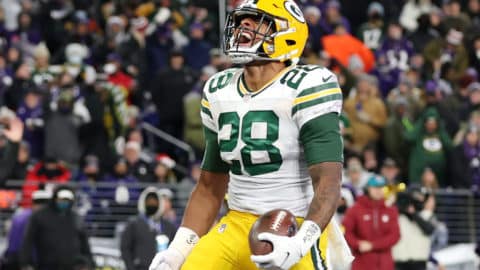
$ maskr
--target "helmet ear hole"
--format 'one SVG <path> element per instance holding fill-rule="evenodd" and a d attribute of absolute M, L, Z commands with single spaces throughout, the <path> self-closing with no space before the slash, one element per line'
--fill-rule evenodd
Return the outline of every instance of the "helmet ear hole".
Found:
<path fill-rule="evenodd" d="M 289 46 L 291 46 L 296 45 L 296 41 L 294 40 L 286 40 L 286 44 Z"/>

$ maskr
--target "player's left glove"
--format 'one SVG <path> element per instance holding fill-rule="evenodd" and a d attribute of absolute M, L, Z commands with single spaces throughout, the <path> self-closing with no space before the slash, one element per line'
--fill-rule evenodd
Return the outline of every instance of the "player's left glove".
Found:
<path fill-rule="evenodd" d="M 271 242 L 273 246 L 273 250 L 271 253 L 264 255 L 252 255 L 251 259 L 260 269 L 267 269 L 275 267 L 285 270 L 289 269 L 308 253 L 313 244 L 315 244 L 319 237 L 320 237 L 321 231 L 320 227 L 314 222 L 309 220 L 305 220 L 296 235 L 292 237 L 280 236 L 269 233 L 262 233 L 258 235 L 258 239 Z"/>

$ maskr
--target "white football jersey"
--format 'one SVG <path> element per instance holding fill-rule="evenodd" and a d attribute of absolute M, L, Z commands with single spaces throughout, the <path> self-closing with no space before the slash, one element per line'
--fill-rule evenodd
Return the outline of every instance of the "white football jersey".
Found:
<path fill-rule="evenodd" d="M 225 70 L 212 76 L 205 84 L 201 115 L 204 126 L 216 134 L 222 160 L 230 165 L 230 177 L 228 189 L 228 204 L 231 209 L 260 215 L 275 208 L 287 209 L 297 216 L 305 217 L 313 195 L 313 188 L 299 139 L 300 130 L 305 123 L 319 116 L 332 112 L 340 114 L 342 107 L 342 94 L 335 75 L 328 69 L 312 65 L 302 66 L 298 65 L 285 69 L 260 90 L 255 92 L 249 92 L 243 78 L 243 69 L 237 68 Z"/>

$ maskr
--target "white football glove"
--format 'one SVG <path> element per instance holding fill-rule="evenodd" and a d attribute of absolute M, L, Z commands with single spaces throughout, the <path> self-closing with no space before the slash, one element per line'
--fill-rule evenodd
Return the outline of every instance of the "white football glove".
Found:
<path fill-rule="evenodd" d="M 308 253 L 313 244 L 315 244 L 321 233 L 320 227 L 314 222 L 306 219 L 296 235 L 292 237 L 280 236 L 269 233 L 261 233 L 258 235 L 258 239 L 271 242 L 273 246 L 273 250 L 271 253 L 264 255 L 252 255 L 251 259 L 260 269 L 268 269 L 273 268 L 285 270 L 289 269 Z"/>
<path fill-rule="evenodd" d="M 185 257 L 177 249 L 173 248 L 167 248 L 169 249 L 163 251 L 156 254 L 149 267 L 149 270 L 179 270 L 185 260 Z"/>
<path fill-rule="evenodd" d="M 186 258 L 190 253 L 194 246 L 195 246 L 199 239 L 198 235 L 192 230 L 188 228 L 184 227 L 180 227 L 177 232 L 173 240 L 167 250 L 162 251 L 156 254 L 149 267 L 149 270 L 179 270 L 183 264 Z"/>

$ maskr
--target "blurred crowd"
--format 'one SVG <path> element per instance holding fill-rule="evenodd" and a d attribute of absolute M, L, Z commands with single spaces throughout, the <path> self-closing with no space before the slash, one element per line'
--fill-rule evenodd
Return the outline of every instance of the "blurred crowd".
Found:
<path fill-rule="evenodd" d="M 0 208 L 32 208 L 34 193 L 55 184 L 75 183 L 83 205 L 79 213 L 90 226 L 94 215 L 109 215 L 112 205 L 137 204 L 146 185 L 159 184 L 174 186 L 161 192 L 167 206 L 163 214 L 174 226 L 178 225 L 178 215 L 169 204 L 175 202 L 175 208 L 183 208 L 198 176 L 204 145 L 200 111 L 201 90 L 206 80 L 216 72 L 232 66 L 219 47 L 222 42 L 217 0 L 105 0 L 5 0 L 0 3 Z M 480 0 L 356 0 L 354 4 L 347 0 L 299 0 L 309 27 L 309 36 L 301 63 L 326 66 L 337 74 L 344 96 L 341 128 L 345 147 L 344 196 L 339 212 L 342 216 L 357 198 L 368 197 L 369 180 L 379 176 L 386 181 L 381 190 L 389 206 L 403 203 L 402 194 L 421 189 L 428 214 L 436 209 L 432 194 L 438 188 L 462 188 L 478 192 L 480 179 Z M 190 145 L 194 153 L 194 159 L 183 150 L 145 130 L 144 125 L 152 126 Z M 407 215 L 407 221 L 416 220 L 411 209 L 424 210 L 417 207 L 398 206 Z M 361 253 L 373 247 L 352 240 Z M 238 5 L 239 0 L 228 0 L 227 11 Z M 435 231 L 424 226 L 420 230 L 430 235 Z M 15 184 L 7 186 L 7 180 L 20 180 Z M 432 215 L 423 214 L 430 221 Z"/>

